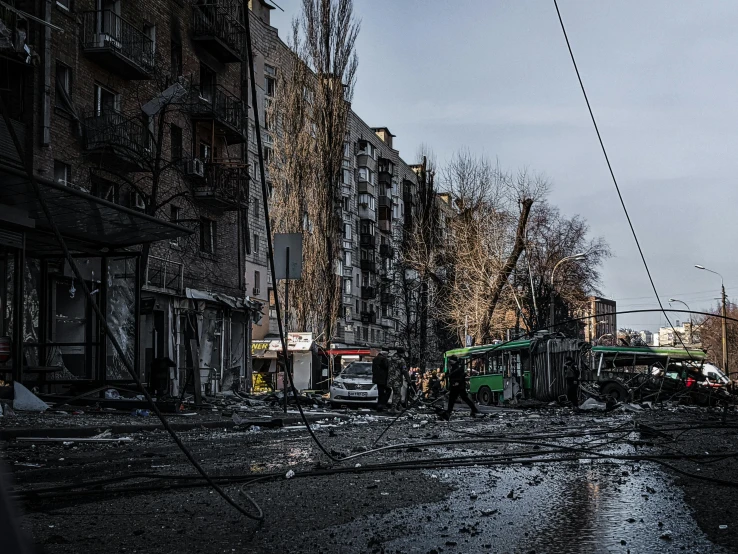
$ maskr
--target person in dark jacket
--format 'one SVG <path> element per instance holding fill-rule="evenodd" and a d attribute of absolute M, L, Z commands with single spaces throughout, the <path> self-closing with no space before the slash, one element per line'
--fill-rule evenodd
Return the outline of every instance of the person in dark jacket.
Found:
<path fill-rule="evenodd" d="M 377 386 L 378 394 L 377 411 L 383 411 L 389 400 L 392 389 L 388 386 L 388 382 L 390 366 L 388 356 L 386 351 L 382 351 L 372 360 L 372 382 Z"/>
<path fill-rule="evenodd" d="M 579 405 L 578 394 L 580 375 L 579 369 L 575 364 L 574 359 L 570 356 L 568 356 L 565 361 L 564 365 L 566 386 L 567 388 L 567 398 L 575 408 Z"/>
<path fill-rule="evenodd" d="M 479 411 L 475 404 L 469 397 L 466 390 L 466 377 L 464 367 L 460 360 L 455 357 L 448 358 L 448 365 L 449 369 L 447 379 L 449 394 L 449 402 L 447 411 L 442 413 L 440 417 L 445 420 L 448 421 L 452 412 L 457 399 L 460 398 L 471 408 L 471 417 L 476 417 Z"/>

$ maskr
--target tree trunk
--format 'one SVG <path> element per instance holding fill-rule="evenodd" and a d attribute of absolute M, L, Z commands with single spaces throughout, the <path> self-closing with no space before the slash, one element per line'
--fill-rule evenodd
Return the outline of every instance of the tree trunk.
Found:
<path fill-rule="evenodd" d="M 525 231 L 533 200 L 531 199 L 526 199 L 522 201 L 522 207 L 518 223 L 515 240 L 513 248 L 500 273 L 499 273 L 492 286 L 490 300 L 487 306 L 485 316 L 481 322 L 482 326 L 480 334 L 482 340 L 488 338 L 493 314 L 500 297 L 502 291 L 516 265 L 519 258 L 525 247 Z"/>

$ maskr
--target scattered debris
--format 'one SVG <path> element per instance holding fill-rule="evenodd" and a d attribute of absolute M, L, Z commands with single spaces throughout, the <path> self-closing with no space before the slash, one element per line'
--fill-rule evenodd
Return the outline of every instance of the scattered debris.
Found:
<path fill-rule="evenodd" d="M 590 411 L 594 410 L 601 411 L 605 411 L 607 408 L 607 404 L 603 402 L 598 401 L 593 398 L 589 398 L 579 406 L 579 410 Z"/>
<path fill-rule="evenodd" d="M 293 470 L 289 470 L 286 474 L 285 477 L 286 479 L 290 479 L 294 477 L 295 476 L 295 472 Z"/>
<path fill-rule="evenodd" d="M 15 380 L 14 385 L 14 390 L 13 409 L 20 411 L 43 412 L 49 409 L 49 405 L 42 401 L 26 387 Z"/>

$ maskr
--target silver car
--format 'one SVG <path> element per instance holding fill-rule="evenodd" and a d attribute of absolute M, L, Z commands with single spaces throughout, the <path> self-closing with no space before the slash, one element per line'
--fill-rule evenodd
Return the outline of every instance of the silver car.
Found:
<path fill-rule="evenodd" d="M 341 405 L 362 404 L 376 404 L 378 400 L 378 390 L 376 385 L 372 383 L 372 362 L 353 362 L 346 367 L 334 380 L 330 388 L 330 399 L 332 407 L 337 407 Z"/>

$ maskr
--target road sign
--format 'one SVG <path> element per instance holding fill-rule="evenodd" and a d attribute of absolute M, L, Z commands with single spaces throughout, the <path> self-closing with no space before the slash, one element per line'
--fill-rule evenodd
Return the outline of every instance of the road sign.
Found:
<path fill-rule="evenodd" d="M 274 250 L 275 280 L 292 279 L 300 279 L 302 271 L 302 233 L 282 233 L 274 235 Z M 287 272 L 287 265 L 289 262 L 289 272 Z"/>

